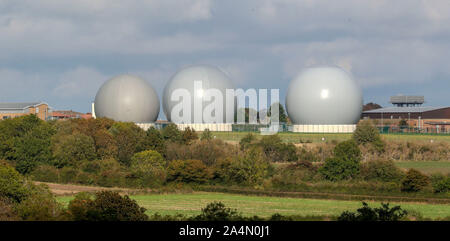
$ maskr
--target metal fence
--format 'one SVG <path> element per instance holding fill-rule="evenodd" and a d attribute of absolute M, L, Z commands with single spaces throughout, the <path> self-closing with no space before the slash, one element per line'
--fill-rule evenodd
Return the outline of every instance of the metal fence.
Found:
<path fill-rule="evenodd" d="M 446 135 L 450 135 L 450 126 L 448 127 L 444 126 L 430 127 L 421 128 L 406 126 L 377 126 L 381 134 L 425 134 Z"/>

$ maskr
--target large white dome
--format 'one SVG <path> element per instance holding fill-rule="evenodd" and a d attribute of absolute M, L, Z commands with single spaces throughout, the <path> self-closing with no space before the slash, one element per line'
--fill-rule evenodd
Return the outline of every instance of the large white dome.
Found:
<path fill-rule="evenodd" d="M 95 113 L 96 117 L 106 117 L 117 121 L 141 123 L 148 123 L 156 121 L 159 114 L 160 106 L 158 95 L 150 84 L 141 78 L 129 75 L 120 75 L 105 82 L 100 88 L 95 97 Z"/>
<path fill-rule="evenodd" d="M 350 75 L 340 68 L 334 67 L 317 67 L 305 69 L 295 78 L 290 83 L 286 98 L 286 109 L 290 118 L 294 124 L 323 124 L 335 125 L 356 124 L 359 120 L 362 112 L 363 98 L 361 89 L 356 81 Z"/>
<path fill-rule="evenodd" d="M 204 65 L 197 65 L 184 68 L 177 72 L 170 80 L 165 87 L 163 95 L 163 106 L 164 112 L 168 120 L 171 121 L 177 122 L 172 116 L 172 111 L 175 105 L 179 104 L 179 101 L 171 101 L 171 97 L 173 92 L 178 89 L 185 89 L 190 93 L 191 99 L 191 119 L 190 123 L 208 123 L 204 119 L 200 122 L 194 119 L 194 102 L 199 100 L 202 104 L 202 111 L 211 101 L 205 101 L 202 95 L 197 94 L 210 89 L 216 89 L 220 91 L 223 97 L 223 123 L 227 123 L 226 116 L 226 89 L 234 89 L 234 85 L 228 76 L 221 70 L 215 67 Z M 194 81 L 201 81 L 202 85 L 202 89 L 194 88 Z"/>

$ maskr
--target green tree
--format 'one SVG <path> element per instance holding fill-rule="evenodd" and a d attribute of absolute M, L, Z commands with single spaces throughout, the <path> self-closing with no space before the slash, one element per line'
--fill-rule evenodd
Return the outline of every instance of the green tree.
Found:
<path fill-rule="evenodd" d="M 192 141 L 194 141 L 198 139 L 198 135 L 197 134 L 193 128 L 188 127 L 183 131 L 182 132 L 182 141 L 183 143 L 188 145 L 192 143 Z"/>
<path fill-rule="evenodd" d="M 380 136 L 379 131 L 373 124 L 370 120 L 363 120 L 358 123 L 355 131 L 352 136 L 355 141 L 359 144 L 365 144 L 374 143 L 381 140 Z"/>
<path fill-rule="evenodd" d="M 166 162 L 163 158 L 158 152 L 151 150 L 147 151 L 136 153 L 131 159 L 131 164 L 130 168 L 132 172 L 140 178 L 145 183 L 141 183 L 145 186 L 151 184 L 151 182 L 155 182 L 162 183 L 165 178 L 165 172 Z"/>
<path fill-rule="evenodd" d="M 146 133 L 139 127 L 133 123 L 127 122 L 115 122 L 111 127 L 109 131 L 111 132 L 114 138 L 115 142 L 117 146 L 118 153 L 117 157 L 118 161 L 127 166 L 130 164 L 131 157 L 137 152 L 143 151 L 145 141 Z"/>
<path fill-rule="evenodd" d="M 350 221 L 354 222 L 357 221 L 398 221 L 405 217 L 409 213 L 405 210 L 404 210 L 399 206 L 395 206 L 391 208 L 389 207 L 389 203 L 381 203 L 381 208 L 373 208 L 369 207 L 367 203 L 363 202 L 363 207 L 358 209 L 355 213 L 347 211 L 343 212 L 338 218 L 338 221 Z"/>
<path fill-rule="evenodd" d="M 391 182 L 395 182 L 399 183 L 402 179 L 404 177 L 404 173 L 397 167 L 393 161 L 389 160 L 383 160 L 375 160 L 366 162 L 361 165 L 360 175 L 363 179 L 373 181 Z"/>
<path fill-rule="evenodd" d="M 148 217 L 145 213 L 146 209 L 139 206 L 135 200 L 130 199 L 128 195 L 122 196 L 118 192 L 102 191 L 95 194 L 95 199 L 84 193 L 78 194 L 69 204 L 69 211 L 73 220 L 76 221 L 147 221 Z"/>
<path fill-rule="evenodd" d="M 50 143 L 51 136 L 55 134 L 55 131 L 52 125 L 41 120 L 34 115 L 26 115 L 26 116 L 0 121 L 0 158 L 8 160 L 14 163 L 17 170 L 21 173 L 29 173 L 40 163 L 50 163 L 52 158 Z"/>
<path fill-rule="evenodd" d="M 284 108 L 281 104 L 282 103 L 276 102 L 278 103 L 273 103 L 269 108 L 268 114 L 267 115 L 268 117 L 272 117 L 272 108 L 275 108 L 276 105 L 278 105 L 279 111 L 279 116 L 278 114 L 279 122 L 282 123 L 287 123 L 288 121 L 288 117 Z M 273 117 L 276 118 L 276 116 Z"/>
<path fill-rule="evenodd" d="M 147 150 L 154 150 L 161 154 L 161 155 L 165 156 L 166 146 L 164 139 L 160 131 L 153 127 L 151 127 L 146 131 L 146 135 L 144 143 L 144 149 Z"/>
<path fill-rule="evenodd" d="M 182 138 L 182 134 L 181 132 L 175 124 L 171 123 L 169 125 L 165 126 L 162 130 L 162 136 L 164 139 L 164 140 L 177 143 L 181 143 L 183 142 Z"/>
<path fill-rule="evenodd" d="M 326 160 L 324 165 L 319 169 L 319 171 L 325 179 L 332 181 L 337 181 L 349 179 L 354 178 L 359 175 L 360 168 L 361 152 L 358 146 L 354 140 L 350 140 L 339 143 L 335 148 L 333 152 L 334 152 L 334 156 Z"/>
<path fill-rule="evenodd" d="M 362 157 L 362 154 L 360 149 L 357 144 L 354 140 L 349 140 L 340 143 L 336 145 L 333 152 L 335 157 L 343 159 L 343 160 L 355 162 L 359 163 Z"/>
<path fill-rule="evenodd" d="M 53 153 L 55 161 L 55 165 L 60 168 L 67 166 L 76 166 L 80 161 L 85 160 L 93 160 L 97 157 L 95 149 L 94 140 L 90 137 L 80 133 L 69 135 L 61 135 L 63 136 L 55 135 L 52 139 L 52 145 Z"/>
<path fill-rule="evenodd" d="M 423 174 L 419 171 L 415 169 L 409 169 L 406 174 L 406 175 L 403 180 L 401 186 L 402 184 L 401 190 L 405 192 L 417 192 L 421 190 L 428 185 L 429 185 L 430 181 L 429 177 Z"/>
<path fill-rule="evenodd" d="M 192 220 L 197 221 L 241 221 L 244 219 L 237 211 L 237 210 L 225 207 L 225 205 L 221 202 L 213 202 L 208 204 L 207 205 L 204 209 L 203 207 L 202 210 L 201 214 L 196 216 L 192 218 Z"/>
<path fill-rule="evenodd" d="M 211 175 L 207 167 L 202 161 L 198 160 L 174 160 L 169 163 L 167 170 L 167 181 L 171 181 L 189 183 L 205 183 L 210 179 Z"/>

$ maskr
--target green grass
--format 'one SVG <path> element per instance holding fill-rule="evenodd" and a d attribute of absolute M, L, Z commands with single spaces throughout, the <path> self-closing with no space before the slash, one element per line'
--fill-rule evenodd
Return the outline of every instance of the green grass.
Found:
<path fill-rule="evenodd" d="M 408 169 L 413 168 L 418 170 L 424 173 L 429 174 L 437 173 L 448 174 L 450 173 L 450 162 L 446 161 L 403 161 L 399 162 L 396 162 L 396 165 L 401 168 Z"/>
<path fill-rule="evenodd" d="M 147 209 L 147 214 L 152 214 L 156 212 L 164 215 L 183 214 L 189 216 L 199 214 L 202 208 L 207 204 L 214 201 L 221 201 L 228 207 L 235 208 L 246 216 L 250 216 L 257 215 L 261 217 L 267 217 L 275 213 L 287 215 L 314 216 L 336 216 L 347 210 L 353 211 L 362 206 L 360 201 L 349 201 L 327 200 L 311 199 L 289 198 L 254 196 L 249 196 L 232 194 L 216 193 L 197 192 L 189 194 L 165 194 L 143 195 L 130 196 L 141 205 Z M 441 218 L 450 216 L 450 205 L 446 204 L 401 203 L 393 203 L 390 205 L 398 205 L 407 210 L 422 214 L 424 218 Z M 60 202 L 67 205 L 73 197 L 57 197 Z M 367 202 L 372 206 L 378 206 L 379 202 Z"/>
<path fill-rule="evenodd" d="M 300 143 L 300 141 L 306 142 L 306 141 L 315 143 L 322 142 L 322 138 L 325 138 L 326 141 L 338 141 L 338 142 L 347 140 L 351 138 L 352 134 L 342 134 L 326 133 L 322 134 L 316 133 L 280 133 L 278 134 L 283 141 L 287 142 Z M 416 140 L 423 141 L 446 141 L 450 142 L 450 135 L 433 135 L 411 134 L 382 134 L 382 137 L 387 140 L 399 140 L 412 141 Z M 250 132 L 212 132 L 212 135 L 220 139 L 227 141 L 239 141 Z M 262 136 L 257 132 L 253 133 L 259 138 Z"/>

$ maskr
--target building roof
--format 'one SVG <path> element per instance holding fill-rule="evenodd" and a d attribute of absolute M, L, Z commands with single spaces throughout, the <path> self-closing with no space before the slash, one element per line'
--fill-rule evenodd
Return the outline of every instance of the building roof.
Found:
<path fill-rule="evenodd" d="M 25 109 L 29 107 L 33 107 L 42 104 L 47 104 L 44 102 L 23 102 L 21 103 L 0 103 L 0 109 Z"/>
<path fill-rule="evenodd" d="M 365 114 L 366 113 L 421 113 L 436 110 L 441 109 L 446 107 L 385 107 L 387 108 L 383 108 L 366 111 L 362 112 Z"/>

